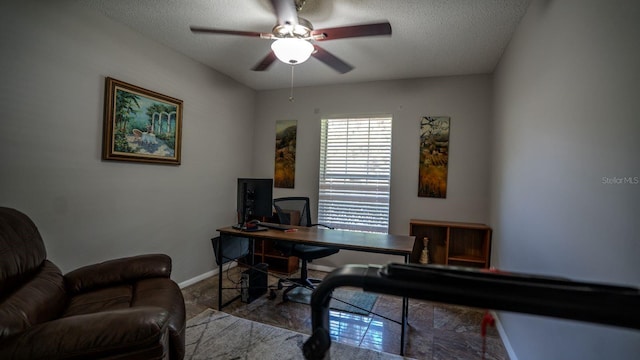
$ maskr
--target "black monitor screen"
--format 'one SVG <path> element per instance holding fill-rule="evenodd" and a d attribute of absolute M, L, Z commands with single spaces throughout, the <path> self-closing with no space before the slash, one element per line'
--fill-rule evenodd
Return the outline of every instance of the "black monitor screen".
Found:
<path fill-rule="evenodd" d="M 250 217 L 254 218 L 259 217 L 272 217 L 272 201 L 273 179 L 238 178 L 237 193 L 237 209 L 240 219 L 239 223 L 243 223 Z M 244 221 L 241 220 L 244 215 Z"/>

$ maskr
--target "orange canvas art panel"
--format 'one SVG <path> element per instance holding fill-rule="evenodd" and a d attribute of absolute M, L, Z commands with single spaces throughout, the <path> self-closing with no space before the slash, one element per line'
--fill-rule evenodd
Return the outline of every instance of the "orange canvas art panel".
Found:
<path fill-rule="evenodd" d="M 424 116 L 420 122 L 420 153 L 419 176 L 419 182 L 418 197 L 446 198 L 447 192 L 448 163 L 450 118 L 442 116 L 432 117 Z"/>
<path fill-rule="evenodd" d="M 278 120 L 276 123 L 276 135 L 275 158 L 274 181 L 274 187 L 281 188 L 294 188 L 295 184 L 295 169 L 296 147 L 297 124 L 297 120 Z"/>

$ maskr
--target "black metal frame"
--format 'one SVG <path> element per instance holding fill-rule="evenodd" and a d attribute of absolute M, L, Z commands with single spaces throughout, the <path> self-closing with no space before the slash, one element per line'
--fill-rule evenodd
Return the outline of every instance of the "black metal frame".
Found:
<path fill-rule="evenodd" d="M 347 286 L 361 287 L 365 291 L 448 303 L 462 305 L 556 317 L 636 329 L 640 329 L 640 289 L 636 288 L 573 281 L 557 278 L 508 273 L 499 273 L 466 268 L 459 268 L 434 265 L 400 264 L 392 263 L 385 266 L 368 265 L 347 265 L 332 271 L 314 291 L 311 298 L 313 335 L 304 343 L 303 350 L 306 359 L 323 359 L 331 344 L 329 333 L 329 304 L 332 292 L 336 287 Z M 404 335 L 400 352 L 404 355 Z M 403 317 L 406 313 L 403 301 Z M 406 322 L 403 318 L 403 333 Z"/>
<path fill-rule="evenodd" d="M 338 248 L 365 252 L 396 256 L 402 256 L 405 263 L 409 262 L 410 254 L 400 250 L 385 248 L 359 248 L 355 249 L 351 246 L 337 246 Z M 409 306 L 408 295 L 402 295 L 402 306 L 401 319 L 397 322 L 401 327 L 401 340 L 400 355 L 404 355 L 404 349 L 406 334 Z M 222 301 L 222 279 L 220 275 L 219 279 L 218 290 L 219 297 L 218 302 L 218 309 L 220 310 L 235 300 L 241 296 L 239 296 L 223 304 Z M 221 241 L 225 241 L 225 237 L 242 236 L 234 231 L 232 235 L 228 234 L 225 232 L 221 232 Z M 222 264 L 219 264 L 219 274 L 222 274 L 223 269 Z M 250 247 L 253 256 L 254 243 L 252 242 Z M 223 256 L 221 249 L 220 251 L 220 256 Z M 250 233 L 245 233 L 248 238 Z M 278 240 L 271 239 L 271 241 L 276 241 Z"/>
<path fill-rule="evenodd" d="M 229 290 L 232 288 L 223 288 L 223 280 L 222 282 L 223 274 L 223 266 L 226 262 L 223 259 L 233 260 L 237 260 L 232 258 L 226 257 L 223 253 L 223 249 L 222 242 L 234 237 L 225 234 L 221 234 L 218 241 L 212 241 L 216 258 L 222 259 L 222 261 L 218 261 L 218 310 L 221 310 L 228 305 L 241 298 L 240 294 L 236 296 L 224 303 L 223 302 L 223 290 Z M 249 252 L 246 256 L 249 260 L 249 266 L 253 267 L 254 263 L 255 245 L 255 238 L 247 237 L 249 241 Z"/>

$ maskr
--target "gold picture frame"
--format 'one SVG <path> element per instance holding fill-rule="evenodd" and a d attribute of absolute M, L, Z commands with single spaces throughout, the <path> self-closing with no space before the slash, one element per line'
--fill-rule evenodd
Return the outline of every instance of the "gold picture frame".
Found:
<path fill-rule="evenodd" d="M 181 134 L 183 101 L 118 80 L 107 77 L 105 87 L 103 146 L 103 160 L 110 160 L 166 164 L 179 165 L 181 161 Z"/>

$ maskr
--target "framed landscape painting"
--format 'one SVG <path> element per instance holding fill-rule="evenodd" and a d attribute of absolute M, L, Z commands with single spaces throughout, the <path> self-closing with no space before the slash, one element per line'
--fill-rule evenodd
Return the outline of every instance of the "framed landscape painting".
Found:
<path fill-rule="evenodd" d="M 294 188 L 295 184 L 295 171 L 296 149 L 297 125 L 297 120 L 278 120 L 276 123 L 276 135 L 275 158 L 274 181 L 274 187 L 281 188 Z"/>
<path fill-rule="evenodd" d="M 419 176 L 419 182 L 418 197 L 446 198 L 447 192 L 448 165 L 450 118 L 442 116 L 433 117 L 425 116 L 420 120 L 420 153 Z"/>
<path fill-rule="evenodd" d="M 103 159 L 125 161 L 180 165 L 182 113 L 182 101 L 171 97 L 108 77 L 106 78 L 103 141 Z"/>

